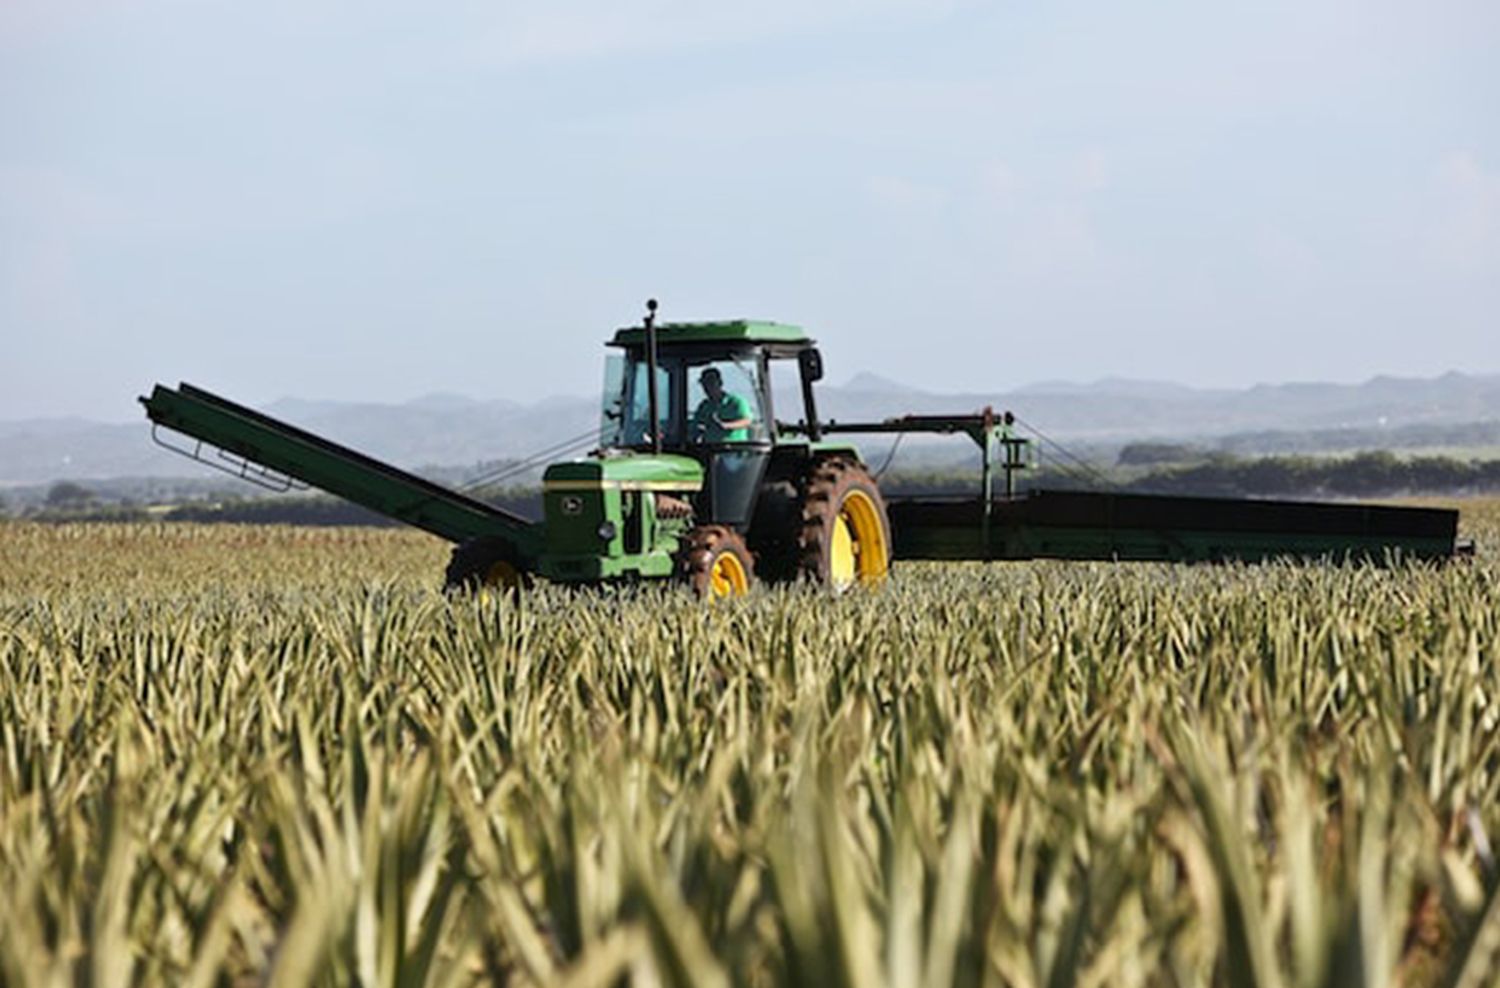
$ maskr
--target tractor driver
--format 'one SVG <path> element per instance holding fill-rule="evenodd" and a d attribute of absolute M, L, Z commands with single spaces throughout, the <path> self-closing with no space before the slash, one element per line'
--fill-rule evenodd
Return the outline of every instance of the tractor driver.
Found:
<path fill-rule="evenodd" d="M 744 398 L 724 390 L 722 374 L 717 368 L 709 367 L 698 378 L 706 396 L 697 406 L 692 418 L 692 433 L 696 441 L 707 443 L 740 442 L 749 440 L 752 421 L 751 404 Z"/>

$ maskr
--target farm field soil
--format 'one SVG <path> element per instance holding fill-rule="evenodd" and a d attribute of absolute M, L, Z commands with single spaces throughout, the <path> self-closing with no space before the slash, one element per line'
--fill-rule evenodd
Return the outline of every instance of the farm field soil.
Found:
<path fill-rule="evenodd" d="M 1500 500 L 1460 503 L 1480 557 L 1447 567 L 1223 566 L 1070 564 L 898 565 L 888 585 L 839 597 L 795 587 L 706 606 L 670 588 L 445 598 L 436 588 L 448 547 L 407 531 L 229 527 L 0 525 L 0 984 L 565 985 L 1494 985 L 1500 936 Z"/>

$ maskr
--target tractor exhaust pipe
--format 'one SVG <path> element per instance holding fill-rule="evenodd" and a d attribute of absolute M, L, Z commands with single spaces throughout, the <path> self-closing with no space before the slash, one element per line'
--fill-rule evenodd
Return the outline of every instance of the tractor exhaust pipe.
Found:
<path fill-rule="evenodd" d="M 655 321 L 658 304 L 656 299 L 647 299 L 646 305 L 648 311 L 644 321 L 648 373 L 647 392 L 651 442 L 653 453 L 660 454 L 662 450 L 659 422 L 657 376 L 657 337 Z"/>

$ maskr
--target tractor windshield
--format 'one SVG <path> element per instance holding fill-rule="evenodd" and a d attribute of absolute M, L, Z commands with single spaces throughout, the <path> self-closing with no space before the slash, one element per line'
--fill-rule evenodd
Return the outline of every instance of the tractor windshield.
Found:
<path fill-rule="evenodd" d="M 753 355 L 717 358 L 664 354 L 657 360 L 658 421 L 664 447 L 682 448 L 691 445 L 713 445 L 763 441 L 768 435 L 759 363 Z M 611 355 L 607 360 L 601 426 L 601 443 L 608 447 L 633 447 L 649 444 L 651 435 L 646 361 L 630 355 Z"/>
<path fill-rule="evenodd" d="M 619 355 L 612 355 L 607 358 L 601 426 L 601 444 L 606 447 L 623 448 L 650 443 L 649 400 L 647 383 L 648 367 L 645 362 Z M 673 427 L 681 418 L 676 412 L 675 390 L 672 385 L 673 365 L 666 361 L 659 361 L 657 367 L 657 387 L 658 417 L 665 445 L 680 444 L 681 427 Z"/>

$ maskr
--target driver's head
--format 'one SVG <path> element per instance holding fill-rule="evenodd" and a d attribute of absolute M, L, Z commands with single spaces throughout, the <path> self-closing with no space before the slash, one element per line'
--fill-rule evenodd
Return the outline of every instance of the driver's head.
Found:
<path fill-rule="evenodd" d="M 723 391 L 722 374 L 718 369 L 710 367 L 704 370 L 700 376 L 699 381 L 705 392 L 711 397 L 718 397 Z"/>

